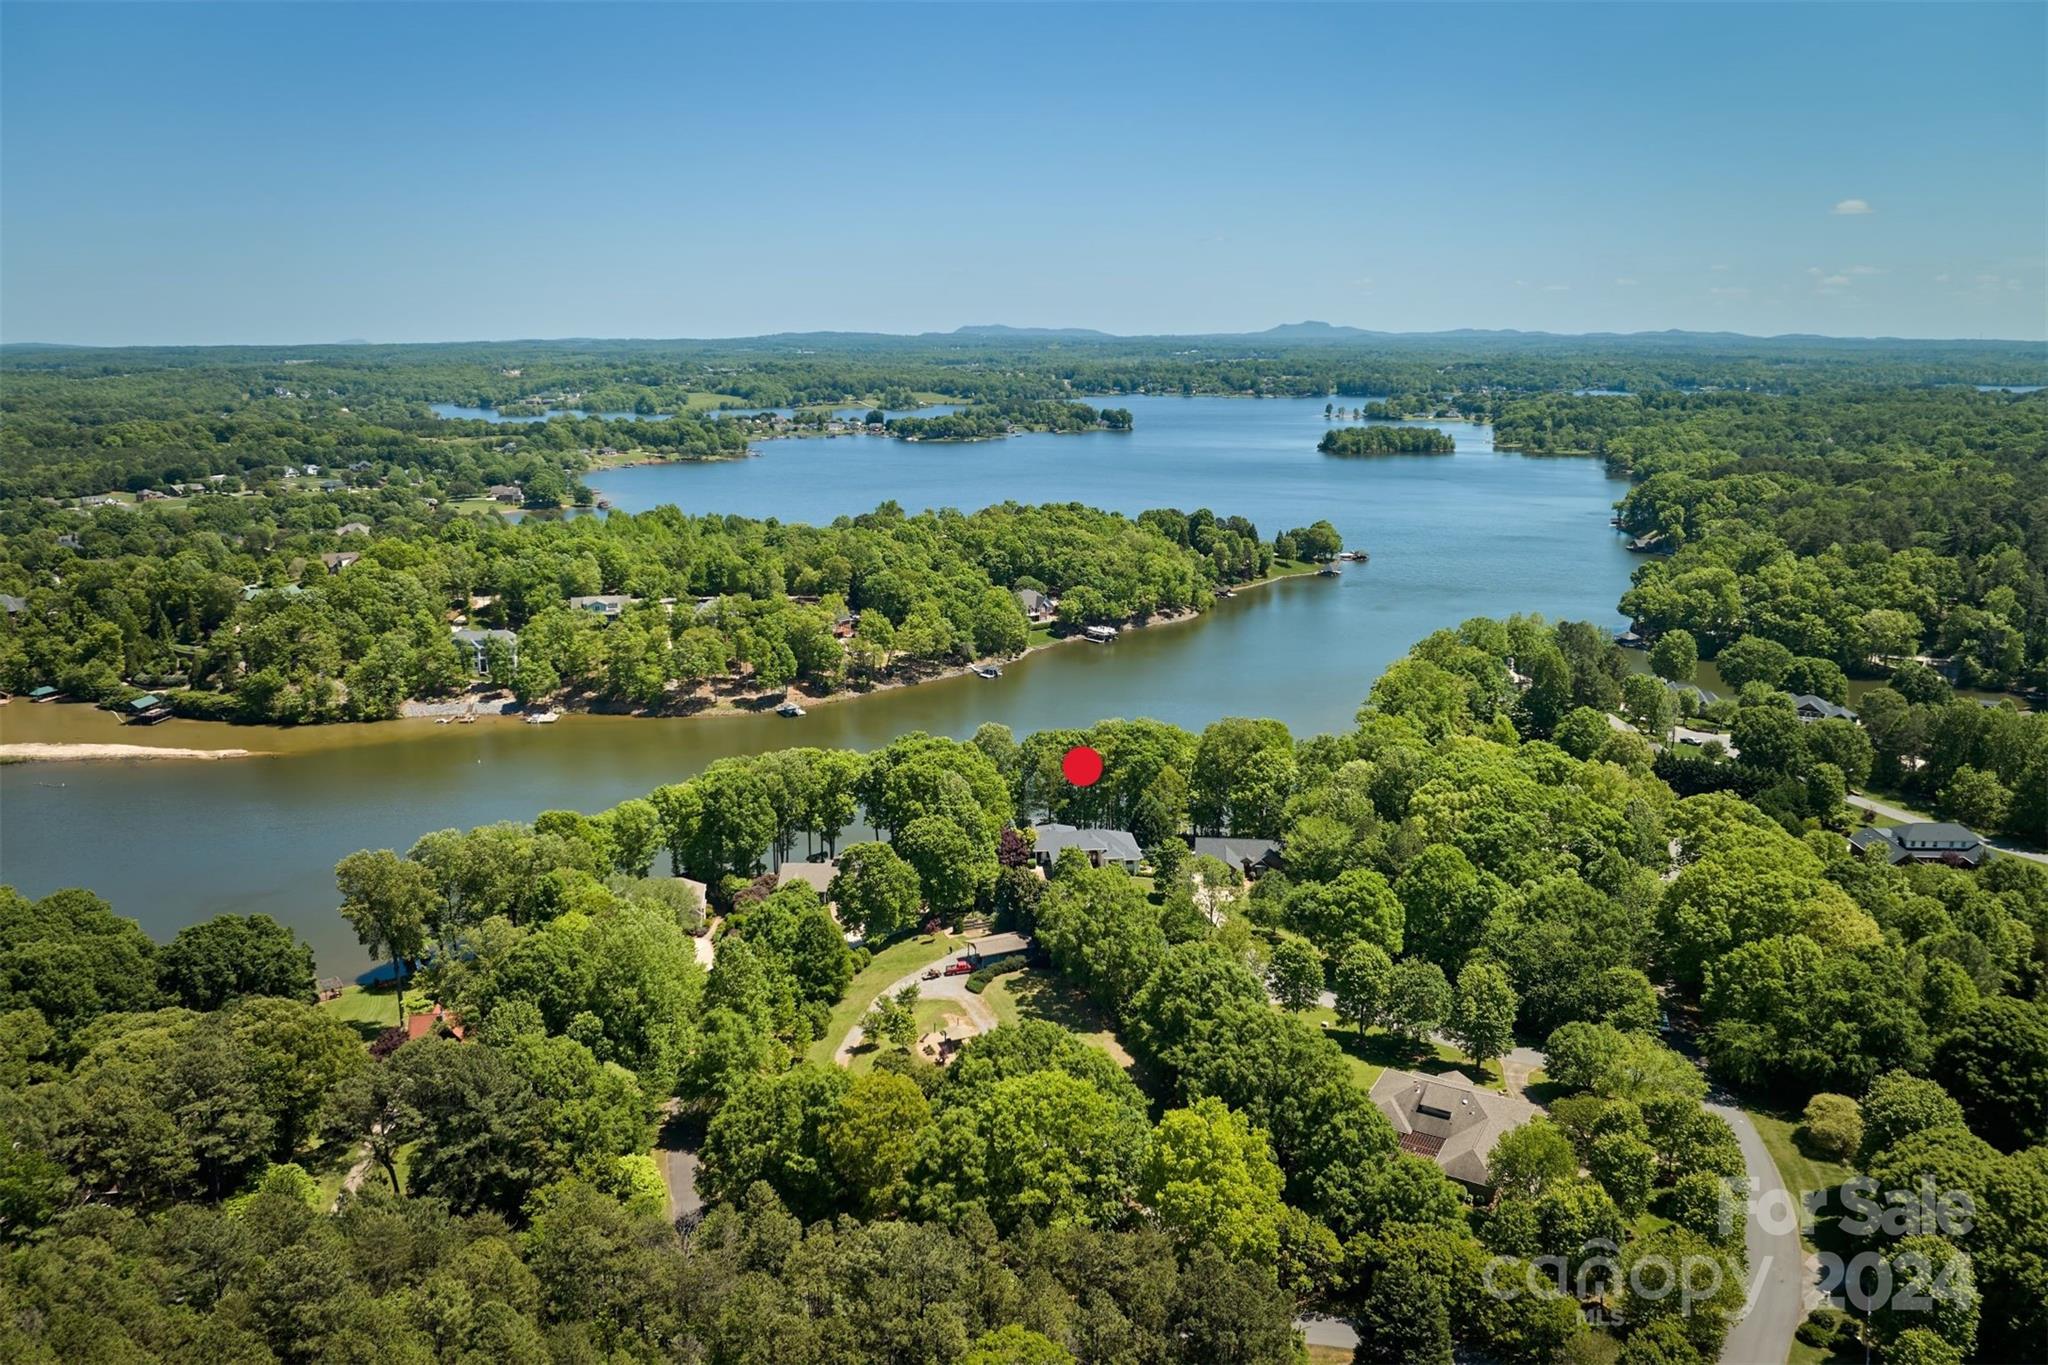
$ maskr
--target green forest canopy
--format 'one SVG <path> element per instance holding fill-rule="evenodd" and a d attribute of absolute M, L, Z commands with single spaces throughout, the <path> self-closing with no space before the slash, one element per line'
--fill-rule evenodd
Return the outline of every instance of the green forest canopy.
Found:
<path fill-rule="evenodd" d="M 1736 1291 L 1676 1311 L 1627 1296 L 1626 1270 L 1649 1256 L 1705 1256 L 1739 1278 L 1743 1224 L 1720 1219 L 1719 1181 L 1744 1169 L 1732 1130 L 1701 1107 L 1699 1074 L 1655 1039 L 1660 986 L 1698 1021 L 1716 1075 L 1775 1105 L 1839 1093 L 1865 1124 L 1844 1159 L 1899 1189 L 1929 1170 L 2000 1214 L 1932 1240 L 1879 1230 L 1853 1251 L 1955 1260 L 1981 1293 L 1928 1324 L 1951 1352 L 2017 1359 L 2043 1329 L 2048 1159 L 2048 874 L 2016 858 L 1973 871 L 1861 860 L 1829 826 L 1842 813 L 1797 765 L 1753 772 L 1810 794 L 1763 809 L 1726 788 L 1683 796 L 1660 777 L 1646 737 L 1607 726 L 1626 670 L 1601 630 L 1522 618 L 1439 631 L 1379 680 L 1349 732 L 1297 739 L 1274 721 L 1221 720 L 1198 735 L 1146 720 L 1016 737 L 993 725 L 966 742 L 912 734 L 868 755 L 804 748 L 733 760 L 594 816 L 558 811 L 344 860 L 345 911 L 467 1024 L 468 1040 L 362 1038 L 310 1000 L 311 964 L 269 921 L 223 918 L 158 946 L 85 892 L 0 897 L 0 1034 L 5 1337 L 20 1358 L 323 1356 L 367 1346 L 407 1359 L 588 1354 L 850 1360 L 974 1359 L 1288 1360 L 1299 1310 L 1342 1314 L 1391 1359 L 1447 1361 L 1453 1346 L 1506 1361 L 1578 1359 L 1597 1349 L 1570 1299 L 1485 1294 L 1481 1270 L 1615 1241 L 1622 1350 L 1710 1360 L 1741 1302 Z M 1054 976 L 1087 999 L 1144 1066 L 1132 1074 L 1052 1022 L 995 1029 L 943 1071 L 892 1047 L 863 1075 L 803 1061 L 862 962 L 809 886 L 760 875 L 771 850 L 834 837 L 859 811 L 898 855 L 846 863 L 924 887 L 966 885 L 970 907 L 1036 933 Z M 1258 970 L 1258 942 L 1290 942 L 1334 963 L 1345 1015 L 1397 1035 L 1441 1025 L 1477 1040 L 1482 999 L 1550 1053 L 1549 1114 L 1497 1155 L 1498 1185 L 1474 1199 L 1397 1145 L 1330 1029 L 1273 1006 Z M 1158 884 L 1067 856 L 1046 883 L 1017 863 L 1014 829 L 1042 817 L 1144 830 Z M 1217 924 L 1195 907 L 1196 878 L 1233 875 L 1171 854 L 1183 829 L 1283 837 L 1288 857 Z M 700 1120 L 707 1218 L 685 1238 L 660 1217 L 667 1195 L 647 1154 L 657 1107 L 672 1098 Z M 728 923 L 708 976 L 688 942 L 701 908 L 657 873 L 662 859 L 708 884 Z M 1058 780 L 1059 755 L 1079 741 L 1104 752 L 1104 780 L 1083 790 Z M 373 1168 L 358 1192 L 325 1211 L 365 1135 Z M 1887 1348 L 1915 1319 L 1871 1324 Z M 2048 734 L 2030 717 L 2024 743 L 2048 755 Z"/>

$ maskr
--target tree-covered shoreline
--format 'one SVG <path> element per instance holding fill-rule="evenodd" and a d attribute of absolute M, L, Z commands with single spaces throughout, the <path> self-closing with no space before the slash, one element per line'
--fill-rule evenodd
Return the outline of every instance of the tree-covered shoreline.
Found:
<path fill-rule="evenodd" d="M 342 913 L 415 989 L 421 1030 L 311 1004 L 313 964 L 289 933 L 261 917 L 221 916 L 158 946 L 85 892 L 0 897 L 0 1193 L 0 1339 L 23 1358 L 319 1358 L 368 1346 L 397 1357 L 892 1360 L 958 1361 L 1289 1361 L 1300 1311 L 1346 1317 L 1383 1359 L 1447 1361 L 1453 1349 L 1530 1362 L 1712 1359 L 1741 1305 L 1743 1210 L 1723 1192 L 1745 1161 L 1694 1065 L 1659 1042 L 1660 1010 L 1684 1016 L 1719 1079 L 1809 1117 L 1802 1132 L 1890 1190 L 1932 1170 L 1988 1213 L 1970 1228 L 1878 1230 L 1848 1247 L 1894 1264 L 1934 1255 L 1975 1287 L 1930 1319 L 1880 1313 L 1866 1328 L 1888 1350 L 1927 1332 L 1953 1358 L 2013 1359 L 2042 1327 L 2048 872 L 2013 858 L 1979 869 L 1887 866 L 1849 851 L 1836 788 L 1761 807 L 1723 790 L 1684 795 L 1659 777 L 1658 728 L 1616 647 L 1594 626 L 1518 618 L 1438 631 L 1378 680 L 1349 732 L 1297 738 L 1273 721 L 1221 720 L 1199 734 L 1141 719 L 1029 735 L 905 736 L 870 754 L 800 748 L 728 761 L 592 816 L 564 810 L 349 856 L 336 870 Z M 1038 1017 L 981 1034 L 946 1068 L 901 1045 L 884 1007 L 859 1070 L 805 1061 L 871 953 L 972 915 L 1037 935 L 1042 974 L 1090 1004 L 1140 1066 L 1129 1072 L 1069 1027 Z M 1387 1064 L 1423 1065 L 1441 1032 L 1480 1079 L 1518 1037 L 1546 1052 L 1545 1114 L 1500 1141 L 1487 1188 L 1467 1191 L 1397 1143 L 1355 1066 L 1364 1044 Z M 1027 862 L 1038 819 L 1131 828 L 1148 848 L 1145 879 L 1067 852 L 1043 881 Z M 660 1108 L 678 1110 L 710 1208 L 671 1224 L 653 1137 Z M 1502 1298 L 1485 1287 L 1550 1256 L 1589 1264 L 1601 1325 L 1553 1290 Z M 1254 882 L 1185 848 L 1182 831 L 1282 838 L 1286 865 Z M 1724 1291 L 1678 1303 L 1629 1289 L 1631 1268 L 1662 1256 L 1719 1266 Z M 766 871 L 773 858 L 831 846 L 858 816 L 876 837 L 843 849 L 828 897 Z M 1079 742 L 1105 755 L 1104 779 L 1083 789 L 1061 780 L 1060 755 Z M 708 974 L 691 944 L 709 909 L 724 917 Z M 1795 762 L 1747 734 L 1743 765 Z M 1338 1020 L 1307 1014 L 1330 987 Z"/>
<path fill-rule="evenodd" d="M 907 515 L 893 504 L 822 527 L 675 512 L 511 524 L 431 508 L 411 490 L 387 487 L 366 499 L 377 525 L 336 526 L 352 500 L 329 496 L 200 501 L 187 509 L 102 509 L 70 551 L 60 510 L 31 507 L 0 558 L 0 583 L 19 582 L 24 602 L 0 634 L 0 684 L 20 692 L 47 684 L 79 698 L 117 702 L 154 686 L 184 715 L 269 722 L 389 718 L 406 700 L 458 694 L 480 677 L 537 704 L 563 695 L 658 709 L 694 706 L 702 696 L 765 697 L 797 683 L 814 696 L 1025 650 L 1033 625 L 1020 593 L 1058 602 L 1055 630 L 1206 611 L 1219 587 L 1261 580 L 1274 567 L 1274 547 L 1245 519 L 1159 509 L 1132 520 L 1072 504 Z M 1328 528 L 1282 533 L 1284 548 L 1334 540 Z M 88 566 L 58 580 L 53 568 L 83 556 Z"/>
<path fill-rule="evenodd" d="M 1093 431 L 1128 431 L 1132 425 L 1132 413 L 1122 408 L 1097 409 L 1085 403 L 1069 401 L 972 404 L 952 413 L 928 418 L 913 416 L 890 419 L 886 424 L 888 434 L 899 439 L 925 441 L 975 441 L 993 439 L 1020 432 L 1043 432 L 1066 434 Z"/>
<path fill-rule="evenodd" d="M 2039 692 L 2048 681 L 2048 395 L 1864 388 L 1805 398 L 1721 394 L 1629 399 L 1551 397 L 1509 406 L 1496 428 L 1501 441 L 1533 453 L 1598 455 L 1634 481 L 1618 518 L 1624 531 L 1675 553 L 1645 562 L 1620 607 L 1648 631 L 1687 630 L 1707 657 L 1745 637 L 1756 637 L 1802 656 L 1827 659 L 1856 675 L 1882 677 L 1913 656 L 1936 659 L 1959 685 Z"/>

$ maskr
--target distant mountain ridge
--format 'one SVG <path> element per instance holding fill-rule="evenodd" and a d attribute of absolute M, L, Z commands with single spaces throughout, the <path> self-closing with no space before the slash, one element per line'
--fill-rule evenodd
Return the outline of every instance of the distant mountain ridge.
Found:
<path fill-rule="evenodd" d="M 1494 343 L 1513 347 L 1584 343 L 1656 346 L 1794 345 L 1806 347 L 2030 347 L 2048 356 L 2048 348 L 2039 340 L 2008 338 L 1931 338 L 1835 336 L 1811 333 L 1759 335 L 1728 331 L 1655 330 L 1628 332 L 1601 331 L 1574 333 L 1506 328 L 1456 328 L 1431 331 L 1390 331 L 1312 319 L 1280 324 L 1259 331 L 1121 334 L 1094 328 L 1021 326 L 999 323 L 968 324 L 946 331 L 911 333 L 850 330 L 791 331 L 727 337 L 534 337 L 402 342 L 339 341 L 155 345 L 147 342 L 106 345 L 29 341 L 0 341 L 0 353 L 17 355 L 54 351 L 130 350 L 278 352 L 377 347 L 547 346 L 585 350 L 671 346 L 755 347 L 972 343 L 1031 345 L 1206 344 L 1305 346 L 1356 344 L 1440 346 L 1462 342 Z"/>

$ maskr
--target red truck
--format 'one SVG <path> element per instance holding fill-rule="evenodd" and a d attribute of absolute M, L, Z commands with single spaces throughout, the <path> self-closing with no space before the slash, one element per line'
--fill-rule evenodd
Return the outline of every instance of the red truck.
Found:
<path fill-rule="evenodd" d="M 951 976 L 970 974 L 974 969 L 970 962 L 964 958 L 960 958 L 953 961 L 945 967 L 943 975 L 950 977 Z"/>

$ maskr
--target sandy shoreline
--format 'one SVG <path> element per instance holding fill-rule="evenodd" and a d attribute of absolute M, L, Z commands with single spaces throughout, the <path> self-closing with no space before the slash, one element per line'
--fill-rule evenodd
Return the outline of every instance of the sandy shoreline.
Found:
<path fill-rule="evenodd" d="M 43 742 L 0 743 L 0 762 L 57 762 L 134 759 L 163 760 L 221 760 L 259 756 L 255 751 L 239 748 L 215 749 L 177 748 L 113 743 Z"/>

